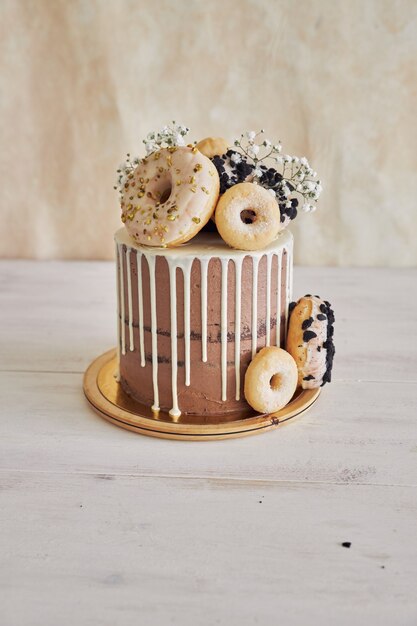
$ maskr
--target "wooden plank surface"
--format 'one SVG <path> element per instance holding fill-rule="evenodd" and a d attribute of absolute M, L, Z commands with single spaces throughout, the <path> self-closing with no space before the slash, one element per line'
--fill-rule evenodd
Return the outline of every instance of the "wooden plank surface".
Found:
<path fill-rule="evenodd" d="M 263 624 L 414 625 L 417 621 L 417 534 L 415 528 L 417 508 L 417 360 L 415 270 L 380 270 L 295 268 L 295 296 L 311 291 L 331 300 L 335 307 L 337 356 L 334 380 L 308 414 L 272 432 L 251 438 L 206 443 L 174 442 L 141 437 L 107 424 L 93 412 L 81 393 L 82 373 L 89 361 L 115 343 L 115 303 L 113 266 L 107 263 L 39 263 L 6 261 L 0 263 L 0 624 L 10 626 L 67 626 L 162 625 Z"/>

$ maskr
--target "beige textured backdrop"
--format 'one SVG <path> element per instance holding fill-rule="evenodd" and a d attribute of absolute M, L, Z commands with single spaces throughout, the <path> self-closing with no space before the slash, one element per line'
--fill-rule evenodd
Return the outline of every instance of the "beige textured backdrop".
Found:
<path fill-rule="evenodd" d="M 307 156 L 320 175 L 325 187 L 318 212 L 300 216 L 292 228 L 296 238 L 296 260 L 302 264 L 375 265 L 417 265 L 416 227 L 417 159 L 416 111 L 417 3 L 413 0 L 70 0 L 0 0 L 1 110 L 1 209 L 0 256 L 12 257 L 59 258 L 112 258 L 113 232 L 119 225 L 118 197 L 112 188 L 115 169 L 127 150 L 137 154 L 144 134 L 174 119 L 191 127 L 193 140 L 212 134 L 232 138 L 243 130 L 265 127 L 271 139 L 283 139 L 285 152 Z"/>

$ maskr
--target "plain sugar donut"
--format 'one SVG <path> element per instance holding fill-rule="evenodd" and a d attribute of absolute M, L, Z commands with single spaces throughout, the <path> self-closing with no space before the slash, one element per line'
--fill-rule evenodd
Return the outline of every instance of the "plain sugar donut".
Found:
<path fill-rule="evenodd" d="M 228 189 L 221 197 L 217 205 L 215 213 L 215 222 L 220 235 L 228 245 L 234 248 L 245 250 L 256 250 L 264 248 L 276 238 L 278 233 L 282 228 L 279 208 L 274 196 L 257 184 L 251 183 L 240 183 Z"/>
<path fill-rule="evenodd" d="M 161 149 L 144 158 L 128 177 L 123 189 L 121 204 L 123 221 L 130 235 L 137 243 L 152 246 L 175 246 L 187 241 L 196 235 L 212 216 L 219 193 L 219 179 L 217 171 L 211 161 L 194 147 L 172 147 Z"/>
<path fill-rule="evenodd" d="M 261 413 L 274 413 L 287 405 L 296 391 L 298 375 L 297 366 L 292 356 L 284 350 L 273 345 L 262 349 L 257 353 L 249 365 L 245 376 L 244 389 L 245 399 L 252 408 Z"/>
<path fill-rule="evenodd" d="M 304 389 L 310 389 L 320 387 L 331 380 L 331 372 L 335 350 L 333 342 L 333 332 L 334 314 L 329 302 L 321 299 L 317 296 L 307 295 L 292 305 L 289 322 L 286 349 L 294 358 L 298 368 L 298 383 Z"/>

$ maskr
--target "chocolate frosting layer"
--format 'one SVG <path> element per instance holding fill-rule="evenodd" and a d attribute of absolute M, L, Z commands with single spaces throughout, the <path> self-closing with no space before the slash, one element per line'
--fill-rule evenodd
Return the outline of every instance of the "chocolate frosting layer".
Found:
<path fill-rule="evenodd" d="M 181 413 L 219 415 L 239 410 L 243 412 L 250 410 L 243 397 L 244 374 L 254 352 L 267 345 L 267 335 L 270 345 L 284 344 L 285 330 L 291 293 L 292 263 L 292 236 L 287 232 L 263 253 L 252 253 L 230 250 L 223 245 L 218 253 L 213 245 L 213 236 L 202 234 L 188 257 L 189 277 L 189 291 L 187 270 L 173 265 L 171 250 L 153 250 L 152 255 L 155 260 L 157 373 L 157 389 L 160 409 L 171 410 L 176 400 Z M 155 353 L 152 346 L 151 291 L 152 270 L 150 270 L 148 250 L 126 241 L 126 237 L 116 236 L 119 251 L 118 258 L 119 291 L 124 297 L 120 307 L 121 335 L 125 339 L 120 351 L 120 382 L 125 391 L 140 402 L 152 406 L 155 401 L 152 360 Z M 171 324 L 171 299 L 172 272 L 176 280 L 176 331 L 177 372 L 173 374 Z M 203 362 L 203 337 L 202 282 L 205 261 L 207 265 L 207 361 Z M 240 328 L 236 329 L 236 268 L 241 266 L 241 313 Z M 138 258 L 141 277 L 143 310 L 142 325 L 139 313 Z M 143 329 L 144 367 L 140 348 L 141 331 Z M 189 364 L 189 385 L 185 385 L 187 360 Z M 257 289 L 254 283 L 254 270 L 257 266 Z M 240 335 L 240 345 L 236 353 L 236 340 Z M 173 380 L 176 381 L 177 393 L 173 392 Z M 216 245 L 222 245 L 216 236 Z M 227 266 L 227 284 L 224 278 Z M 187 322 L 189 309 L 189 333 Z M 280 299 L 277 293 L 280 285 Z M 189 337 L 189 358 L 187 351 Z M 229 253 L 232 259 L 226 260 Z"/>

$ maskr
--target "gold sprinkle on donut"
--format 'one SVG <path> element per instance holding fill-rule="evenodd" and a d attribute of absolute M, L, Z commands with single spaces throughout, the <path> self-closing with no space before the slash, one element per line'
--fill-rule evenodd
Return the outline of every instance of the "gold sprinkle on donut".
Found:
<path fill-rule="evenodd" d="M 161 153 L 157 152 L 155 153 L 154 154 L 154 160 L 158 160 L 160 158 L 160 154 Z"/>
<path fill-rule="evenodd" d="M 196 186 L 194 186 L 190 188 L 193 193 L 196 193 L 197 189 Z"/>
<path fill-rule="evenodd" d="M 200 218 L 196 217 L 193 217 L 192 220 L 194 223 L 199 224 L 201 222 Z"/>
<path fill-rule="evenodd" d="M 194 168 L 194 172 L 197 172 L 201 170 L 202 169 L 202 165 L 199 163 L 197 163 Z"/>
<path fill-rule="evenodd" d="M 176 217 L 178 216 L 174 215 L 171 214 L 167 216 L 167 219 L 170 221 L 174 221 L 178 218 Z"/>
<path fill-rule="evenodd" d="M 182 182 L 180 179 L 176 181 L 176 185 L 179 186 L 183 183 Z"/>
<path fill-rule="evenodd" d="M 208 196 L 210 192 L 209 191 L 206 187 L 202 186 L 201 188 L 203 192 L 207 194 Z"/>
<path fill-rule="evenodd" d="M 189 180 L 189 184 L 194 184 L 195 182 L 195 176 L 190 176 Z"/>
<path fill-rule="evenodd" d="M 195 147 L 194 146 L 191 150 L 194 154 L 198 152 L 198 149 Z"/>

